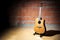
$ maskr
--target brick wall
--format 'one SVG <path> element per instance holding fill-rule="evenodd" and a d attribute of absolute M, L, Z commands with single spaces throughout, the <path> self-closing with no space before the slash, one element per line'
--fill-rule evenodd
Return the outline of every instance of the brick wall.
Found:
<path fill-rule="evenodd" d="M 39 11 L 38 5 L 39 6 L 40 5 L 39 1 L 30 1 L 32 2 L 21 3 L 16 6 L 18 7 L 14 7 L 14 9 L 12 13 L 14 14 L 12 15 L 11 16 L 11 23 L 13 24 L 17 24 L 15 23 L 20 24 L 34 24 L 34 20 L 38 17 L 39 13 L 38 15 Z M 42 15 L 43 19 L 47 20 L 46 21 L 46 24 L 60 24 L 60 19 L 59 8 L 57 8 L 55 3 L 53 2 L 44 2 L 43 5 L 42 11 Z"/>

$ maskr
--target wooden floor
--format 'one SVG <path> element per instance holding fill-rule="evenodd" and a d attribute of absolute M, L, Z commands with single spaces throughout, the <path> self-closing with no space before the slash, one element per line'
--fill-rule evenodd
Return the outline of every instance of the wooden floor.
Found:
<path fill-rule="evenodd" d="M 1 40 L 60 40 L 60 34 L 57 34 L 53 36 L 44 36 L 41 38 L 40 39 L 39 35 L 34 35 L 36 36 L 33 35 L 34 31 L 32 27 L 21 27 L 23 28 L 18 27 L 20 28 L 15 28 L 7 31 L 2 37 Z M 52 31 L 52 33 L 53 33 L 53 32 Z"/>

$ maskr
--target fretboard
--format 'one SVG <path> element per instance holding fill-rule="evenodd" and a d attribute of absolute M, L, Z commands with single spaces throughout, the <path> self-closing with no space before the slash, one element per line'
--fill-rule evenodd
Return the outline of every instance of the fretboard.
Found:
<path fill-rule="evenodd" d="M 42 17 L 42 7 L 39 7 L 39 14 L 38 18 Z"/>

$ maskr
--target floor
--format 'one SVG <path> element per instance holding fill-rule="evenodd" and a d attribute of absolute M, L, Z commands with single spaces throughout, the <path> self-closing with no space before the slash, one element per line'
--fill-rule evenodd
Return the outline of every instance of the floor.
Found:
<path fill-rule="evenodd" d="M 6 31 L 6 33 L 2 36 L 1 40 L 60 40 L 60 34 L 58 34 L 51 36 L 43 36 L 42 38 L 38 37 L 41 35 L 35 35 L 34 37 L 33 33 L 34 33 L 33 27 L 21 27 L 23 28 L 20 27 L 18 28 L 14 28 L 10 30 Z M 53 33 L 55 32 L 50 32 Z M 48 35 L 49 35 L 49 34 L 48 33 Z"/>

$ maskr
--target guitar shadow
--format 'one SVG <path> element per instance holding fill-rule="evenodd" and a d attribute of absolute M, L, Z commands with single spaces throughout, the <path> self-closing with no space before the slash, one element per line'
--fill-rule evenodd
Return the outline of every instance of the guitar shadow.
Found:
<path fill-rule="evenodd" d="M 60 34 L 60 31 L 52 30 L 48 30 L 50 31 L 46 31 L 46 33 L 42 36 L 53 36 L 59 34 Z"/>
<path fill-rule="evenodd" d="M 40 34 L 35 32 L 33 35 L 40 35 L 40 37 L 47 36 L 49 37 L 60 34 L 60 31 L 52 30 L 48 30 L 50 31 L 46 31 L 44 34 Z"/>

